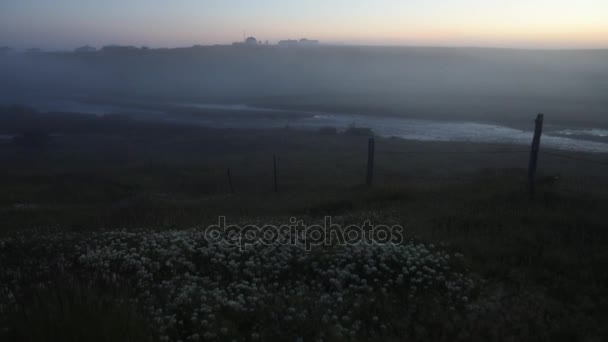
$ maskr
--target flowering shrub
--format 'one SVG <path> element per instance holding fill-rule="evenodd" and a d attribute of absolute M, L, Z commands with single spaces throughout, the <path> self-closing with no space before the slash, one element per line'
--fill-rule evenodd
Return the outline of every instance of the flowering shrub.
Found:
<path fill-rule="evenodd" d="M 315 247 L 310 253 L 296 245 L 251 245 L 244 249 L 225 243 L 209 244 L 202 229 L 153 232 L 147 231 L 128 232 L 120 231 L 88 233 L 45 232 L 23 232 L 0 240 L 0 280 L 3 294 L 0 298 L 0 317 L 19 309 L 20 298 L 29 290 L 52 287 L 58 279 L 76 279 L 89 285 L 108 289 L 121 287 L 131 289 L 130 304 L 137 307 L 156 330 L 161 340 L 262 340 L 273 338 L 313 340 L 353 339 L 368 339 L 373 337 L 414 335 L 419 333 L 420 321 L 438 320 L 467 306 L 474 282 L 459 270 L 458 256 L 451 255 L 436 248 L 411 241 L 400 245 L 359 244 Z"/>

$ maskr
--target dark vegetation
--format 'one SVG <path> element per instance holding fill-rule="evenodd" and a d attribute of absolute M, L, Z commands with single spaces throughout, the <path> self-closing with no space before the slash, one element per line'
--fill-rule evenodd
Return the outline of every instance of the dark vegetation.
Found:
<path fill-rule="evenodd" d="M 350 134 L 340 134 L 327 128 L 315 133 L 282 129 L 262 131 L 204 129 L 200 127 L 141 122 L 122 117 L 99 117 L 70 114 L 39 114 L 24 108 L 4 108 L 0 117 L 1 134 L 16 134 L 17 138 L 0 140 L 0 218 L 3 235 L 29 228 L 54 228 L 73 231 L 93 231 L 121 228 L 167 229 L 203 226 L 215 221 L 218 215 L 243 218 L 295 216 L 321 220 L 324 215 L 340 216 L 357 224 L 372 215 L 379 222 L 388 217 L 405 225 L 408 235 L 464 254 L 468 268 L 485 282 L 476 300 L 492 303 L 486 314 L 461 320 L 457 330 L 465 331 L 470 338 L 481 340 L 603 340 L 608 338 L 608 253 L 605 247 L 608 243 L 608 181 L 605 155 L 566 154 L 567 158 L 541 153 L 539 191 L 533 199 L 525 192 L 526 149 L 509 146 L 456 143 L 427 143 L 377 138 L 376 180 L 372 188 L 363 187 L 368 131 L 352 127 Z M 50 301 L 32 298 L 35 315 L 14 323 L 18 334 L 36 339 L 35 333 L 77 340 L 98 330 L 88 323 L 101 319 L 116 331 L 103 332 L 136 340 L 142 336 L 142 320 L 129 310 L 103 302 L 106 294 L 84 297 L 75 283 L 49 296 Z M 272 154 L 278 155 L 279 194 L 272 193 Z M 225 174 L 227 167 L 232 170 L 236 194 L 231 196 Z M 70 308 L 58 313 L 56 300 Z M 23 322 L 35 327 L 28 331 Z M 597 163 L 580 161 L 582 157 Z"/>
<path fill-rule="evenodd" d="M 56 279 L 51 289 L 32 291 L 28 293 L 23 305 L 27 310 L 18 315 L 10 316 L 9 324 L 14 328 L 8 333 L 0 333 L 0 337 L 14 341 L 64 341 L 69 342 L 84 341 L 113 341 L 117 340 L 136 341 L 144 341 L 153 340 L 148 324 L 141 316 L 134 307 L 127 304 L 117 304 L 117 300 L 126 301 L 128 292 L 124 290 L 92 287 L 88 284 L 60 279 Z"/>
<path fill-rule="evenodd" d="M 528 154 L 526 147 L 464 143 L 428 143 L 390 139 L 377 139 L 376 188 L 369 190 L 364 188 L 368 128 L 354 128 L 342 134 L 327 134 L 326 129 L 315 133 L 288 129 L 258 130 L 209 129 L 195 126 L 168 124 L 74 114 L 40 114 L 22 109 L 18 115 L 0 115 L 1 133 L 15 138 L 1 140 L 2 182 L 3 221 L 8 229 L 11 225 L 11 216 L 27 218 L 27 221 L 15 221 L 17 228 L 45 223 L 66 224 L 86 229 L 102 226 L 163 226 L 166 222 L 178 225 L 195 225 L 202 219 L 224 213 L 266 214 L 319 212 L 333 212 L 332 207 L 365 209 L 370 200 L 358 201 L 382 189 L 396 196 L 415 197 L 413 193 L 439 188 L 449 190 L 455 185 L 492 179 L 515 182 L 510 190 L 516 192 L 522 189 Z M 565 154 L 575 159 L 541 153 L 540 184 L 552 193 L 585 196 L 605 193 L 606 187 L 604 155 Z M 24 133 L 44 129 L 47 139 L 44 150 L 19 143 Z M 279 195 L 272 194 L 272 154 L 278 155 Z M 226 172 L 230 167 L 237 196 L 230 196 Z M 595 163 L 578 162 L 583 157 Z M 70 210 L 76 204 L 80 210 Z M 383 202 L 392 202 L 390 196 Z M 147 210 L 151 206 L 160 210 Z"/>

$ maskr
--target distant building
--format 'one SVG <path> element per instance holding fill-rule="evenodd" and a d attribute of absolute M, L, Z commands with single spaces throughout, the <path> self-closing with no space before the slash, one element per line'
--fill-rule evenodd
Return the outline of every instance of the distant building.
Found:
<path fill-rule="evenodd" d="M 319 41 L 317 40 L 311 40 L 304 38 L 302 38 L 299 42 L 300 45 L 309 46 L 315 46 L 319 44 Z"/>
<path fill-rule="evenodd" d="M 251 37 L 246 38 L 245 40 L 241 42 L 237 42 L 233 43 L 233 46 L 256 46 L 261 45 L 262 42 L 257 40 L 256 38 L 251 36 Z"/>
<path fill-rule="evenodd" d="M 278 42 L 278 45 L 284 47 L 290 47 L 299 45 L 297 40 L 293 40 L 289 39 L 290 40 L 282 40 Z"/>
<path fill-rule="evenodd" d="M 88 45 L 87 45 L 75 49 L 74 52 L 79 53 L 85 53 L 96 52 L 97 50 L 97 49 Z"/>
<path fill-rule="evenodd" d="M 311 40 L 304 38 L 303 38 L 298 41 L 299 40 L 290 40 L 292 39 L 287 40 L 283 40 L 279 41 L 278 45 L 284 47 L 296 47 L 301 46 L 305 47 L 310 46 L 315 46 L 319 45 L 319 41 L 317 40 Z"/>

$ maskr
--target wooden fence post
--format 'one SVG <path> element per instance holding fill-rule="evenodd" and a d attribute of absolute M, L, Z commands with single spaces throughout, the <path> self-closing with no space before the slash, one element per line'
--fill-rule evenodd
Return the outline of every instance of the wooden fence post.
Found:
<path fill-rule="evenodd" d="M 368 143 L 368 152 L 367 171 L 366 182 L 367 186 L 371 186 L 372 185 L 373 177 L 374 165 L 375 143 L 374 138 L 369 138 Z"/>
<path fill-rule="evenodd" d="M 231 175 L 231 171 L 229 167 L 227 170 L 227 174 L 230 190 L 230 191 L 233 195 L 235 192 Z"/>
<path fill-rule="evenodd" d="M 277 192 L 278 192 L 277 174 L 277 162 L 276 155 L 273 155 L 273 165 L 274 171 L 273 175 L 274 183 L 274 191 Z"/>
<path fill-rule="evenodd" d="M 535 192 L 535 180 L 536 176 L 538 155 L 540 147 L 540 143 L 542 132 L 544 114 L 538 114 L 538 115 L 535 121 L 535 128 L 533 140 L 531 150 L 528 171 L 528 185 L 530 194 L 533 195 Z"/>

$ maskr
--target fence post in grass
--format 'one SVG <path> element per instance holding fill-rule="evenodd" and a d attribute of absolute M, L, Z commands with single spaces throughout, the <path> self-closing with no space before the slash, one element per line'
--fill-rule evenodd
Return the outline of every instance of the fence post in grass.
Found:
<path fill-rule="evenodd" d="M 535 128 L 533 140 L 531 150 L 528 171 L 528 185 L 530 194 L 533 195 L 535 192 L 535 180 L 536 176 L 538 155 L 540 147 L 540 141 L 541 139 L 544 114 L 538 114 L 538 115 L 535 121 Z"/>
<path fill-rule="evenodd" d="M 227 170 L 227 173 L 228 181 L 229 185 L 231 194 L 234 194 L 235 192 L 231 175 L 231 171 L 229 167 Z"/>
<path fill-rule="evenodd" d="M 368 152 L 367 171 L 366 182 L 367 186 L 371 186 L 373 180 L 374 162 L 375 146 L 375 142 L 374 138 L 369 138 L 368 143 Z"/>
<path fill-rule="evenodd" d="M 273 155 L 273 167 L 274 171 L 273 175 L 274 187 L 274 192 L 278 192 L 277 174 L 277 164 L 276 155 Z"/>

